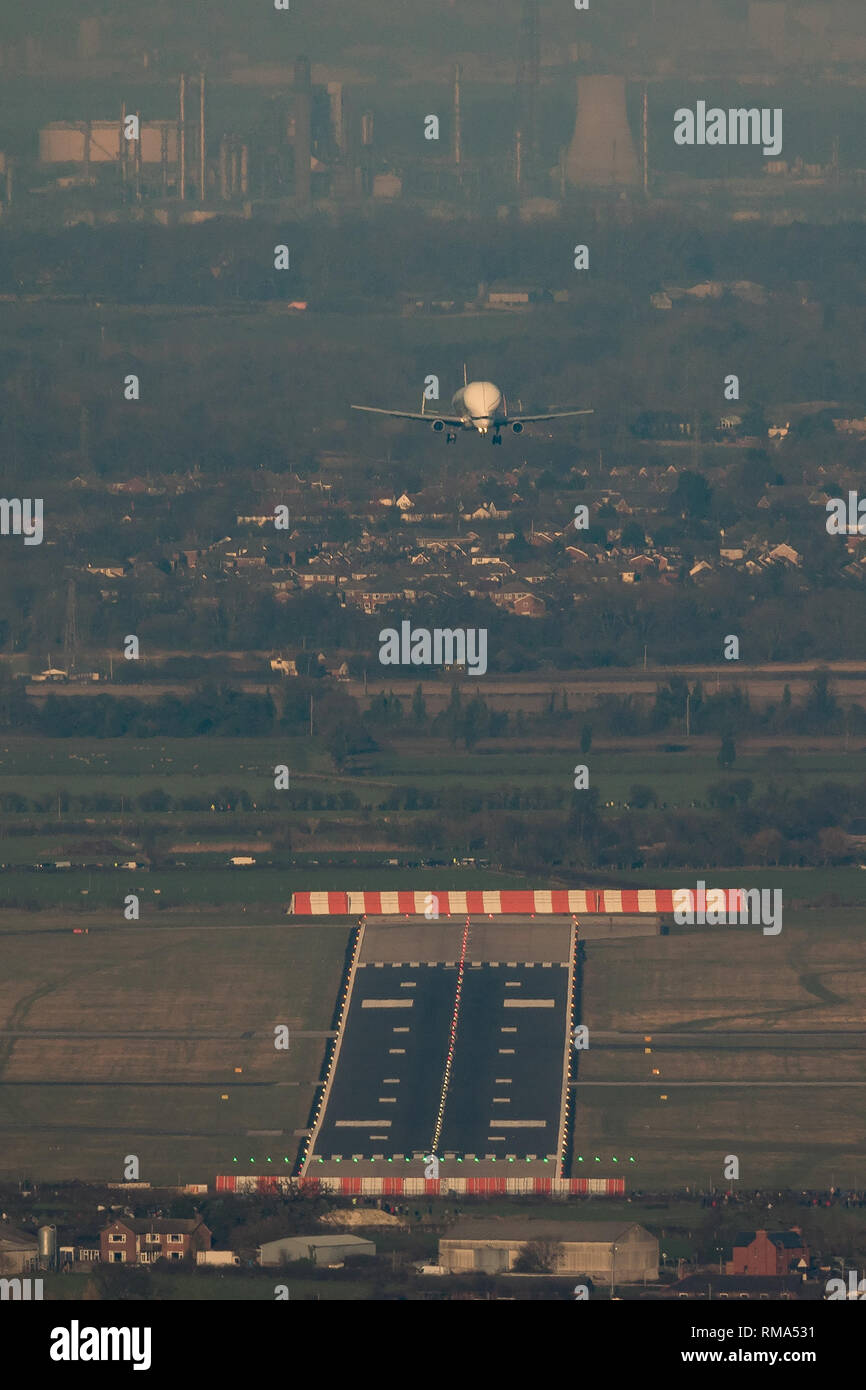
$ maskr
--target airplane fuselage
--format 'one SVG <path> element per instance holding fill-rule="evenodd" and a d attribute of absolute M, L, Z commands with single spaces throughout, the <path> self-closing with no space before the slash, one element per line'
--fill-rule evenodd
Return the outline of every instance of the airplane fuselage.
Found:
<path fill-rule="evenodd" d="M 461 419 L 463 428 L 473 428 L 482 434 L 487 434 L 505 412 L 502 394 L 496 385 L 488 381 L 475 381 L 467 384 L 456 392 L 452 400 L 452 411 Z"/>
<path fill-rule="evenodd" d="M 382 416 L 426 424 L 438 434 L 443 434 L 447 443 L 454 443 L 460 430 L 474 430 L 482 435 L 490 435 L 494 445 L 502 445 L 502 430 L 510 430 L 519 436 L 525 425 L 593 413 L 586 409 L 570 409 L 537 414 L 509 413 L 504 395 L 496 385 L 489 381 L 466 381 L 464 370 L 464 386 L 453 395 L 450 414 L 426 409 L 426 395 L 422 400 L 420 412 L 390 409 L 385 407 L 352 404 L 352 409 Z"/>

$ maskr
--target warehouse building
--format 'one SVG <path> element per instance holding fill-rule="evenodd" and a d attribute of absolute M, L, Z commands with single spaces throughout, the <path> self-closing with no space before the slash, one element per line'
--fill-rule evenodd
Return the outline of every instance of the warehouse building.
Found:
<path fill-rule="evenodd" d="M 521 1221 L 471 1220 L 459 1223 L 448 1237 L 439 1240 L 439 1265 L 450 1273 L 505 1273 L 514 1270 L 516 1265 L 528 1272 L 584 1276 L 597 1283 L 631 1283 L 658 1279 L 659 1249 L 658 1240 L 639 1224 L 624 1222 Z"/>
<path fill-rule="evenodd" d="M 264 1267 L 272 1267 L 295 1261 L 308 1260 L 321 1267 L 337 1265 L 354 1256 L 374 1257 L 376 1253 L 375 1243 L 369 1240 L 349 1234 L 317 1234 L 283 1238 L 265 1243 L 258 1248 L 258 1263 Z"/>
<path fill-rule="evenodd" d="M 25 1274 L 36 1268 L 38 1256 L 38 1241 L 36 1235 L 29 1232 L 22 1231 L 4 1224 L 0 1232 L 0 1274 Z"/>

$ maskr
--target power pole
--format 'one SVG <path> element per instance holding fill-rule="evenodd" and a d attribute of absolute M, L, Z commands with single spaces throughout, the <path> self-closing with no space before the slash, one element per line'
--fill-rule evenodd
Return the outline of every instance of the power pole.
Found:
<path fill-rule="evenodd" d="M 69 674 L 77 668 L 78 635 L 77 616 L 76 585 L 74 579 L 70 579 L 67 586 L 66 609 L 63 650 L 65 668 Z"/>

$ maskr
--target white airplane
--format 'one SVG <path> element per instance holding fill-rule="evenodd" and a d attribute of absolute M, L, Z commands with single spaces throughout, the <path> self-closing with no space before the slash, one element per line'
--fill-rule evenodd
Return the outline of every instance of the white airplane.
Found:
<path fill-rule="evenodd" d="M 403 419 L 428 423 L 437 434 L 447 430 L 446 442 L 455 442 L 457 429 L 474 429 L 484 436 L 492 431 L 492 444 L 501 445 L 501 429 L 510 427 L 515 434 L 521 433 L 525 424 L 595 413 L 590 409 L 568 410 L 542 414 L 509 414 L 504 396 L 496 385 L 488 381 L 468 382 L 466 368 L 464 364 L 464 386 L 453 395 L 451 414 L 439 414 L 425 411 L 426 399 L 422 397 L 422 409 L 419 413 L 356 405 L 352 405 L 352 409 Z"/>

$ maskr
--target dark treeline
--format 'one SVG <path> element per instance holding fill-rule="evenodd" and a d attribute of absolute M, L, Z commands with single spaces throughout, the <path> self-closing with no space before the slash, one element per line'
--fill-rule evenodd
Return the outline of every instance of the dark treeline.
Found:
<path fill-rule="evenodd" d="M 423 211 L 388 209 L 386 235 L 383 220 L 317 218 L 292 226 L 292 272 L 275 271 L 272 247 L 285 241 L 285 228 L 225 220 L 195 228 L 167 228 L 146 224 L 96 228 L 80 225 L 38 237 L 9 231 L 0 238 L 0 293 L 49 292 L 135 303 L 216 304 L 285 299 L 288 282 L 293 294 L 315 294 L 318 304 L 344 310 L 429 283 L 431 268 L 430 224 Z M 820 281 L 839 300 L 863 302 L 866 232 L 860 224 L 820 225 L 795 224 L 789 228 L 742 225 L 661 210 L 631 223 L 600 207 L 585 219 L 588 235 L 596 234 L 592 277 L 635 289 L 655 289 L 663 281 L 677 282 L 685 274 L 694 278 L 749 279 L 788 289 L 794 280 Z M 574 241 L 571 218 L 526 224 L 491 217 L 481 222 L 468 219 L 437 227 L 438 265 L 447 260 L 451 293 L 473 294 L 478 283 L 517 274 L 532 282 L 557 285 L 567 279 L 569 261 L 562 250 Z"/>
<path fill-rule="evenodd" d="M 530 732 L 572 736 L 585 752 L 594 736 L 625 737 L 668 733 L 728 737 L 756 734 L 826 735 L 866 733 L 866 712 L 860 704 L 840 704 L 825 672 L 818 672 L 805 699 L 794 704 L 787 685 L 779 702 L 753 707 L 746 692 L 739 685 L 713 692 L 678 675 L 657 688 L 654 701 L 632 695 L 598 697 L 590 708 L 571 706 L 566 692 L 551 689 L 543 712 L 510 714 L 495 707 L 476 689 L 452 682 L 448 704 L 432 717 L 420 683 L 408 701 L 390 691 L 377 694 L 364 705 L 328 680 L 295 679 L 284 688 L 280 712 L 271 694 L 241 692 L 228 685 L 204 684 L 183 697 L 170 693 L 149 701 L 132 695 L 102 693 L 77 697 L 50 694 L 40 703 L 29 699 L 21 688 L 8 682 L 0 689 L 0 730 L 63 738 L 258 737 L 278 733 L 307 736 L 311 732 L 325 739 L 336 764 L 344 764 L 351 755 L 374 751 L 379 738 L 403 734 L 440 739 L 472 748 L 482 741 Z"/>
<path fill-rule="evenodd" d="M 286 605 L 240 584 L 197 613 L 194 625 L 184 613 L 187 591 L 167 582 L 163 593 L 138 596 L 123 588 L 118 603 L 107 606 L 82 585 L 79 597 L 79 629 L 82 646 L 118 650 L 122 633 L 138 633 L 144 654 L 153 649 L 208 656 L 221 651 L 266 651 L 281 647 L 298 654 L 299 670 L 316 677 L 315 653 L 345 652 L 353 676 L 379 675 L 379 632 L 410 616 L 417 627 L 480 627 L 488 632 L 488 671 L 504 673 L 573 671 L 614 666 L 640 666 L 646 652 L 651 665 L 712 664 L 735 670 L 735 664 L 720 661 L 726 635 L 737 634 L 744 663 L 829 662 L 866 646 L 866 608 L 859 588 L 812 573 L 813 593 L 804 593 L 797 579 L 776 569 L 757 578 L 727 571 L 698 586 L 686 578 L 673 584 L 643 583 L 636 586 L 584 585 L 575 604 L 574 577 L 553 573 L 542 591 L 549 612 L 535 619 L 509 615 L 491 603 L 462 594 L 436 600 L 422 594 L 411 606 L 396 604 L 371 617 L 322 594 L 300 594 Z M 26 577 L 11 575 L 0 597 L 0 651 L 45 651 L 45 626 L 54 664 L 61 662 L 65 592 L 58 589 L 56 573 L 43 575 L 29 551 Z M 115 662 L 115 679 L 143 679 L 139 672 L 149 670 L 153 679 L 161 667 Z M 422 672 L 425 680 L 436 679 L 441 673 L 432 667 Z M 415 668 L 405 668 L 404 675 L 422 674 Z"/>

